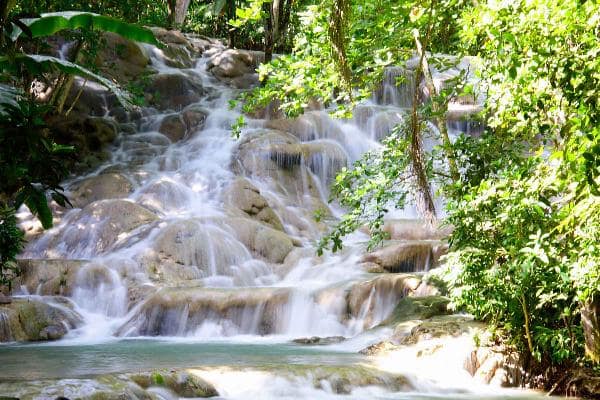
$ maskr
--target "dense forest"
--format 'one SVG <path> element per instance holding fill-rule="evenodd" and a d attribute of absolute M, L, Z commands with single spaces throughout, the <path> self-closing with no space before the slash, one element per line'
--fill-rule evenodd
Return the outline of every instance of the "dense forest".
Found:
<path fill-rule="evenodd" d="M 425 279 L 446 291 L 454 311 L 464 311 L 489 324 L 495 342 L 519 354 L 530 383 L 553 391 L 576 376 L 598 377 L 600 356 L 600 99 L 600 2 L 587 0 L 427 0 L 308 1 L 276 0 L 97 0 L 93 1 L 31 0 L 0 0 L 0 283 L 9 286 L 19 272 L 16 260 L 24 245 L 24 234 L 15 214 L 25 204 L 47 230 L 52 227 L 52 202 L 66 207 L 71 203 L 60 182 L 75 172 L 81 144 L 64 140 L 55 133 L 56 124 L 71 113 L 78 97 L 69 96 L 75 76 L 104 85 L 128 111 L 144 104 L 143 75 L 126 84 L 96 64 L 107 32 L 135 41 L 162 46 L 149 27 L 175 29 L 195 36 L 220 38 L 227 47 L 265 51 L 258 69 L 260 84 L 231 101 L 231 108 L 240 107 L 243 112 L 230 131 L 235 141 L 251 117 L 266 110 L 278 117 L 295 118 L 315 108 L 326 108 L 334 118 L 345 120 L 377 91 L 392 66 L 409 68 L 416 85 L 407 85 L 406 77 L 397 76 L 397 84 L 409 87 L 413 101 L 407 117 L 384 138 L 380 148 L 368 152 L 350 166 L 340 169 L 331 186 L 331 199 L 347 210 L 316 243 L 319 254 L 342 251 L 346 237 L 359 229 L 370 233 L 369 249 L 375 249 L 390 238 L 385 228 L 388 211 L 414 203 L 426 225 L 448 227 L 448 250 L 441 267 L 430 272 Z M 450 135 L 445 122 L 460 105 L 480 105 L 468 118 L 482 128 L 475 134 Z M 440 84 L 431 72 L 455 67 L 467 60 L 468 68 Z M 62 40 L 75 43 L 66 58 L 51 54 L 52 44 Z"/>

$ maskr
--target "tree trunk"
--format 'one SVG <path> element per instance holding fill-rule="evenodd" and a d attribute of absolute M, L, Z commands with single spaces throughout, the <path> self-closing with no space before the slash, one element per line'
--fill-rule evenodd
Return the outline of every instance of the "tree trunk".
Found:
<path fill-rule="evenodd" d="M 167 24 L 168 28 L 173 28 L 175 24 L 176 6 L 176 0 L 167 0 L 167 4 L 169 9 L 168 12 L 168 19 Z"/>
<path fill-rule="evenodd" d="M 434 98 L 440 95 L 435 87 L 429 67 L 427 57 L 419 38 L 419 32 L 415 29 L 413 32 L 418 54 L 421 61 L 421 67 L 426 84 L 431 97 L 432 105 L 432 110 L 436 116 L 435 119 L 442 138 L 444 152 L 448 161 L 451 177 L 454 182 L 456 182 L 460 179 L 460 175 L 456 163 L 452 147 L 447 130 L 446 113 L 447 108 L 444 110 Z"/>
<path fill-rule="evenodd" d="M 190 3 L 191 0 L 176 0 L 174 20 L 175 26 L 180 26 L 184 24 L 185 19 Z"/>
<path fill-rule="evenodd" d="M 235 19 L 236 15 L 236 1 L 234 0 L 227 0 L 227 19 L 230 20 Z M 228 47 L 230 48 L 234 48 L 235 46 L 235 28 L 231 27 L 229 28 L 228 41 Z"/>
<path fill-rule="evenodd" d="M 586 353 L 590 359 L 597 363 L 600 363 L 600 299 L 592 299 L 585 304 L 581 313 L 581 321 L 584 333 Z"/>
<path fill-rule="evenodd" d="M 264 48 L 265 58 L 264 62 L 269 63 L 272 59 L 272 57 L 274 44 L 273 15 L 272 3 L 263 3 L 263 10 L 266 16 L 265 19 Z"/>

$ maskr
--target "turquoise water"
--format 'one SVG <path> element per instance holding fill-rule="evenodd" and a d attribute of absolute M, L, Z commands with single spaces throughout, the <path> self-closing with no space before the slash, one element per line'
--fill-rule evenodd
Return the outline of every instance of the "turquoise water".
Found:
<path fill-rule="evenodd" d="M 196 367 L 222 365 L 242 367 L 247 366 L 262 366 L 279 363 L 288 364 L 345 365 L 360 361 L 363 357 L 353 353 L 329 351 L 322 348 L 308 347 L 290 344 L 253 344 L 220 342 L 184 343 L 186 342 L 151 340 L 121 340 L 100 344 L 78 345 L 42 344 L 12 344 L 0 346 L 0 360 L 1 372 L 0 381 L 76 378 L 119 372 L 132 372 L 157 368 Z"/>

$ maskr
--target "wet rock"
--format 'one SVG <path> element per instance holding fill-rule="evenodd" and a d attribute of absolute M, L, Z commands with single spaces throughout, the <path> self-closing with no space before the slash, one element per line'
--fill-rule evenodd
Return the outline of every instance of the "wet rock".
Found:
<path fill-rule="evenodd" d="M 177 142 L 185 138 L 187 129 L 184 121 L 181 115 L 177 114 L 172 114 L 167 116 L 163 119 L 159 128 L 159 132 L 160 132 L 166 136 L 173 142 Z"/>
<path fill-rule="evenodd" d="M 361 266 L 366 272 L 371 273 L 385 273 L 386 271 L 382 266 L 376 263 L 372 262 L 364 262 L 360 263 Z"/>
<path fill-rule="evenodd" d="M 181 140 L 202 129 L 207 116 L 209 112 L 205 108 L 195 104 L 192 104 L 184 109 L 180 114 L 172 114 L 167 116 L 162 120 L 159 131 L 169 138 L 173 143 Z"/>
<path fill-rule="evenodd" d="M 344 143 L 345 137 L 340 125 L 334 120 L 332 120 L 327 112 L 319 111 L 309 111 L 299 117 L 292 119 L 287 118 L 273 119 L 265 121 L 265 127 L 271 129 L 277 130 L 289 133 L 293 135 L 301 141 L 305 142 L 323 139 L 329 139 Z"/>
<path fill-rule="evenodd" d="M 166 178 L 164 178 L 140 189 L 136 198 L 136 202 L 152 211 L 163 213 L 172 210 L 179 210 L 187 206 L 193 193 L 190 188 L 176 181 Z"/>
<path fill-rule="evenodd" d="M 14 298 L 11 304 L 0 305 L 0 342 L 13 341 L 33 341 L 61 339 L 69 330 L 79 326 L 83 323 L 82 317 L 73 310 L 70 302 L 63 298 L 54 298 L 50 299 L 37 297 L 27 297 L 25 298 Z"/>
<path fill-rule="evenodd" d="M 302 206 L 313 212 L 317 209 L 328 209 L 327 205 L 319 204 L 320 194 L 317 183 L 305 164 L 299 164 L 297 154 L 291 153 L 285 154 L 269 151 L 271 150 L 299 144 L 298 139 L 292 135 L 284 132 L 269 130 L 259 130 L 253 134 L 245 136 L 240 142 L 232 157 L 232 168 L 235 172 L 251 177 L 266 180 L 272 183 L 276 190 L 290 198 L 296 206 Z M 309 204 L 312 200 L 316 200 L 313 204 Z"/>
<path fill-rule="evenodd" d="M 327 345 L 339 343 L 347 339 L 342 336 L 336 336 L 324 337 L 312 336 L 314 337 L 298 338 L 291 341 L 298 344 L 309 345 Z"/>
<path fill-rule="evenodd" d="M 223 198 L 226 205 L 233 207 L 242 211 L 251 218 L 269 225 L 275 229 L 283 231 L 283 226 L 281 220 L 269 205 L 266 199 L 261 195 L 259 190 L 246 179 L 242 178 L 238 178 L 223 192 Z"/>
<path fill-rule="evenodd" d="M 107 88 L 97 83 L 90 81 L 85 81 L 80 78 L 76 78 L 66 100 L 66 104 L 69 108 L 73 105 L 73 109 L 69 116 L 71 117 L 76 116 L 80 117 L 93 116 L 100 117 L 105 116 L 108 111 L 122 107 L 114 93 L 110 92 Z M 129 115 L 126 110 L 123 116 L 125 119 Z M 64 120 L 64 115 L 60 115 L 60 120 Z"/>
<path fill-rule="evenodd" d="M 368 281 L 356 283 L 350 289 L 347 295 L 348 312 L 351 316 L 356 317 L 363 316 L 365 327 L 370 327 L 375 322 L 376 318 L 382 311 L 380 308 L 384 303 L 392 305 L 397 303 L 401 299 L 414 293 L 421 284 L 421 280 L 415 276 L 408 274 L 384 274 Z M 372 296 L 374 292 L 377 296 Z"/>
<path fill-rule="evenodd" d="M 111 119 L 100 117 L 83 116 L 75 114 L 71 114 L 67 119 L 63 116 L 52 118 L 48 121 L 48 124 L 56 135 L 56 142 L 63 144 L 74 145 L 77 150 L 76 154 L 78 164 L 75 169 L 78 170 L 85 170 L 98 165 L 110 156 L 105 150 L 106 145 L 112 143 L 117 136 L 118 128 L 116 122 Z"/>
<path fill-rule="evenodd" d="M 315 388 L 338 394 L 350 394 L 354 389 L 369 386 L 376 386 L 384 388 L 390 392 L 409 391 L 414 389 L 409 380 L 405 376 L 392 374 L 379 370 L 365 366 L 359 366 L 355 365 L 349 366 L 281 365 L 277 365 L 275 370 L 271 371 L 277 375 L 294 379 L 298 377 L 306 377 L 311 379 Z"/>
<path fill-rule="evenodd" d="M 117 34 L 105 31 L 102 35 L 102 40 L 105 44 L 100 49 L 96 58 L 96 62 L 103 74 L 122 84 L 126 83 L 140 76 L 149 64 L 150 60 L 146 52 L 138 43 L 128 40 Z"/>
<path fill-rule="evenodd" d="M 89 204 L 79 211 L 71 215 L 69 223 L 61 227 L 48 238 L 48 244 L 42 256 L 52 258 L 74 254 L 80 254 L 83 250 L 86 255 L 97 255 L 109 251 L 119 240 L 124 241 L 133 230 L 156 220 L 157 216 L 145 208 L 132 202 L 119 199 L 97 201 Z"/>
<path fill-rule="evenodd" d="M 264 52 L 234 49 L 226 49 L 213 55 L 212 55 L 207 64 L 207 70 L 220 80 L 239 88 L 248 88 L 258 83 L 258 77 L 255 71 L 258 66 L 264 59 Z"/>
<path fill-rule="evenodd" d="M 430 243 L 420 243 L 402 243 L 392 244 L 379 249 L 367 254 L 363 258 L 363 262 L 375 263 L 388 272 L 420 272 L 427 271 L 437 262 L 434 252 L 434 246 Z"/>
<path fill-rule="evenodd" d="M 162 229 L 156 238 L 152 248 L 152 252 L 142 262 L 152 275 L 160 275 L 156 279 L 169 281 L 173 280 L 196 279 L 215 273 L 226 276 L 231 265 L 237 265 L 251 258 L 250 253 L 234 235 L 209 221 L 197 219 L 191 219 L 172 222 Z M 178 266 L 189 266 L 194 268 L 182 268 Z"/>
<path fill-rule="evenodd" d="M 425 320 L 440 315 L 445 315 L 451 313 L 448 309 L 449 299 L 442 296 L 436 296 L 418 297 L 405 297 L 400 300 L 396 306 L 393 312 L 383 324 L 388 325 L 396 325 L 403 322 L 414 320 Z"/>
<path fill-rule="evenodd" d="M 187 46 L 191 44 L 186 37 L 181 31 L 172 29 L 174 30 L 167 29 L 160 27 L 150 27 L 153 33 L 158 40 L 166 44 L 174 44 Z"/>
<path fill-rule="evenodd" d="M 253 252 L 270 262 L 277 263 L 282 263 L 290 252 L 294 247 L 294 243 L 288 235 L 283 232 L 276 230 L 265 225 L 249 219 L 236 218 L 229 221 L 229 228 L 233 229 L 232 233 Z"/>
<path fill-rule="evenodd" d="M 180 110 L 192 103 L 199 101 L 207 92 L 200 83 L 189 77 L 183 74 L 158 74 L 151 77 L 149 83 L 145 89 L 149 103 L 155 106 L 161 110 L 171 109 L 172 110 Z"/>
<path fill-rule="evenodd" d="M 69 198 L 74 207 L 82 208 L 91 203 L 98 200 L 122 198 L 127 197 L 133 190 L 133 186 L 129 179 L 123 175 L 118 173 L 106 173 L 86 178 L 77 182 L 70 186 L 69 191 Z"/>
<path fill-rule="evenodd" d="M 382 341 L 369 346 L 359 351 L 359 353 L 365 355 L 369 356 L 373 356 L 387 353 L 391 351 L 396 350 L 398 346 L 389 341 Z"/>
<path fill-rule="evenodd" d="M 29 293 L 37 293 L 41 295 L 59 295 L 66 296 L 71 295 L 77 272 L 86 262 L 81 260 L 51 259 L 21 259 L 17 261 L 22 273 L 15 282 L 16 287 L 25 287 Z"/>
<path fill-rule="evenodd" d="M 203 398 L 214 397 L 219 395 L 215 387 L 198 376 L 182 371 L 175 372 L 169 371 L 156 371 L 151 373 L 134 375 L 129 378 L 144 389 L 154 386 L 164 387 L 172 391 L 177 395 L 184 398 Z"/>
<path fill-rule="evenodd" d="M 209 111 L 203 107 L 194 104 L 187 107 L 183 110 L 181 114 L 187 130 L 188 134 L 191 134 L 199 130 L 201 130 L 208 115 Z"/>
<path fill-rule="evenodd" d="M 476 329 L 483 331 L 485 330 L 485 324 L 474 322 L 472 318 L 458 315 L 446 315 L 444 316 L 435 316 L 420 323 L 412 329 L 410 335 L 401 339 L 401 344 L 415 344 L 423 341 L 448 337 L 458 337 L 464 334 L 469 333 Z"/>
<path fill-rule="evenodd" d="M 13 303 L 11 297 L 5 295 L 1 293 L 0 294 L 0 305 L 5 305 Z"/>
<path fill-rule="evenodd" d="M 271 334 L 279 332 L 278 317 L 283 311 L 283 305 L 287 302 L 289 295 L 288 289 L 280 288 L 238 288 L 234 290 L 203 288 L 179 288 L 177 289 L 163 289 L 152 296 L 137 310 L 136 314 L 119 329 L 117 334 L 121 336 L 134 336 L 139 335 L 158 336 L 177 336 L 193 333 L 204 323 L 228 320 L 221 328 L 224 336 L 235 334 Z"/>
<path fill-rule="evenodd" d="M 424 240 L 440 240 L 446 238 L 451 231 L 450 227 L 429 226 L 429 225 L 420 220 L 388 220 L 384 225 L 383 231 L 390 235 L 391 240 L 415 241 Z"/>

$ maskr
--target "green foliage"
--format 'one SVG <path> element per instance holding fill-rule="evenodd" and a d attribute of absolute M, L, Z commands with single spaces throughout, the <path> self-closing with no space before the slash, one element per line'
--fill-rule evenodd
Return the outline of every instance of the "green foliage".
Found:
<path fill-rule="evenodd" d="M 371 232 L 371 236 L 368 247 L 371 249 L 381 243 L 387 236 L 383 229 L 384 218 L 390 207 L 402 208 L 408 199 L 414 198 L 413 184 L 410 176 L 409 169 L 411 163 L 410 146 L 410 127 L 406 124 L 400 124 L 384 139 L 382 148 L 365 154 L 362 158 L 355 162 L 351 169 L 343 168 L 337 176 L 332 189 L 332 197 L 339 199 L 341 205 L 349 210 L 328 234 L 319 241 L 318 248 L 319 256 L 326 249 L 331 248 L 334 252 L 342 248 L 342 239 L 359 228 L 366 225 Z"/>
<path fill-rule="evenodd" d="M 271 63 L 260 67 L 261 78 L 267 82 L 246 98 L 246 112 L 265 106 L 275 99 L 283 112 L 289 116 L 296 116 L 309 108 L 311 103 L 318 102 L 327 105 L 336 104 L 340 106 L 337 116 L 346 116 L 356 102 L 371 96 L 372 90 L 380 83 L 384 67 L 392 65 L 400 65 L 412 56 L 414 47 L 413 28 L 428 33 L 428 48 L 434 52 L 454 52 L 458 50 L 456 35 L 459 30 L 458 15 L 472 3 L 461 0 L 445 0 L 430 4 L 414 1 L 402 1 L 378 0 L 366 2 L 350 2 L 345 30 L 346 62 L 351 71 L 350 85 L 346 84 L 344 73 L 338 66 L 337 52 L 332 45 L 329 31 L 333 18 L 334 0 L 313 3 L 298 11 L 299 21 L 291 54 L 275 59 Z"/>
<path fill-rule="evenodd" d="M 25 70 L 28 76 L 40 76 L 44 74 L 56 72 L 67 74 L 77 75 L 91 79 L 100 83 L 116 95 L 119 101 L 126 107 L 131 107 L 131 101 L 128 93 L 124 91 L 108 79 L 96 74 L 85 68 L 75 63 L 50 56 L 35 54 L 28 54 L 20 53 L 13 56 L 0 56 L 0 71 L 17 76 Z"/>
<path fill-rule="evenodd" d="M 16 10 L 17 13 L 22 13 L 32 15 L 51 12 L 57 12 L 65 10 L 78 10 L 90 13 L 97 13 L 111 16 L 115 18 L 130 22 L 159 26 L 164 26 L 167 22 L 167 18 L 168 8 L 165 0 L 96 0 L 92 1 L 84 0 L 19 0 Z"/>
<path fill-rule="evenodd" d="M 19 270 L 14 260 L 22 248 L 23 240 L 23 232 L 18 228 L 14 208 L 5 206 L 0 204 L 0 286 L 7 286 L 10 291 L 12 278 L 18 275 Z"/>
<path fill-rule="evenodd" d="M 64 157 L 73 151 L 72 147 L 57 145 L 51 138 L 42 117 L 47 112 L 46 107 L 21 97 L 17 101 L 17 107 L 7 102 L 2 106 L 7 112 L 0 117 L 0 176 L 4 179 L 0 180 L 0 197 L 6 199 L 16 210 L 22 204 L 26 204 L 29 208 L 40 220 L 45 228 L 52 227 L 52 215 L 46 199 L 46 192 L 50 193 L 51 197 L 63 206 L 68 203 L 62 192 L 60 183 L 68 173 L 64 164 Z"/>
<path fill-rule="evenodd" d="M 600 254 L 597 243 L 600 232 L 600 201 L 597 190 L 600 160 L 599 130 L 600 114 L 597 91 L 600 86 L 598 27 L 600 20 L 600 5 L 596 2 L 560 1 L 518 1 L 507 4 L 489 0 L 464 15 L 462 39 L 483 58 L 482 82 L 488 95 L 487 122 L 491 134 L 474 143 L 457 142 L 468 165 L 468 179 L 456 186 L 450 197 L 447 222 L 455 228 L 450 238 L 451 250 L 447 260 L 448 277 L 455 304 L 499 327 L 517 348 L 540 362 L 567 363 L 582 360 L 584 353 L 584 341 L 580 315 L 585 302 L 600 295 Z M 542 149 L 538 155 L 530 156 L 534 148 Z"/>
<path fill-rule="evenodd" d="M 46 13 L 37 18 L 20 19 L 28 28 L 28 36 L 32 38 L 47 37 L 64 30 L 74 30 L 78 29 L 89 30 L 96 30 L 115 33 L 129 40 L 158 45 L 159 43 L 151 31 L 145 28 L 130 24 L 111 17 L 86 12 L 73 11 Z M 23 33 L 16 29 L 11 36 L 14 41 Z"/>

